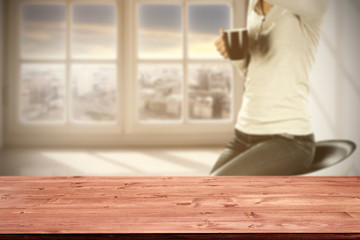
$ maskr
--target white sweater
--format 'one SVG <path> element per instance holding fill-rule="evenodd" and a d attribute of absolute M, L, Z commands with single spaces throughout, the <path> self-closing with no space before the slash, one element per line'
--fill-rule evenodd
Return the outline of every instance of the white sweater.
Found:
<path fill-rule="evenodd" d="M 310 118 L 308 113 L 309 73 L 314 61 L 314 56 L 318 43 L 322 19 L 326 9 L 327 0 L 265 0 L 273 5 L 266 17 L 256 11 L 257 0 L 250 0 L 248 12 L 247 26 L 250 40 L 250 61 L 232 61 L 241 74 L 246 77 L 245 90 L 236 125 L 236 129 L 249 134 L 283 134 L 304 135 L 312 133 Z"/>

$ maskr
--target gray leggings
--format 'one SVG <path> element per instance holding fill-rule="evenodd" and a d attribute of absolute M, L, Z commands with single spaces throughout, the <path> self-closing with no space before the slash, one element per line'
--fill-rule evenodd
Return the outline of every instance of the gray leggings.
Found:
<path fill-rule="evenodd" d="M 281 176 L 296 175 L 305 173 L 312 163 L 315 151 L 314 135 L 312 134 L 303 136 L 285 135 L 251 135 L 235 130 L 235 135 L 224 150 L 215 164 L 210 174 L 213 176 Z"/>

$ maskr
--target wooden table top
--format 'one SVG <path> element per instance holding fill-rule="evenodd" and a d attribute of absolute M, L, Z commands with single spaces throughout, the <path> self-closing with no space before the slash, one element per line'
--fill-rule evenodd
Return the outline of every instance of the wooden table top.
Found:
<path fill-rule="evenodd" d="M 0 177 L 0 234 L 64 234 L 105 233 L 109 234 L 146 233 L 181 233 L 185 234 L 198 233 L 360 233 L 360 177 Z"/>

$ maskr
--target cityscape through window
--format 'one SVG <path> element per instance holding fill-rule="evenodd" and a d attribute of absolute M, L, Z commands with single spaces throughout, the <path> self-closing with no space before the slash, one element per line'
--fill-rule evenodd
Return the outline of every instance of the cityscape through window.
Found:
<path fill-rule="evenodd" d="M 183 0 L 183 4 L 174 3 L 162 4 L 150 1 L 142 1 L 134 5 L 136 10 L 134 17 L 136 30 L 132 32 L 135 40 L 134 48 L 134 79 L 122 79 L 121 62 L 129 61 L 118 54 L 125 28 L 119 22 L 119 6 L 117 1 L 95 2 L 72 1 L 45 3 L 27 1 L 21 5 L 19 81 L 19 118 L 23 124 L 116 124 L 123 116 L 120 106 L 126 89 L 121 89 L 124 81 L 135 81 L 136 86 L 133 92 L 136 107 L 134 120 L 143 123 L 158 122 L 190 123 L 194 121 L 209 121 L 232 120 L 233 102 L 233 70 L 231 64 L 220 57 L 213 44 L 219 34 L 219 29 L 232 27 L 232 7 L 229 2 L 205 3 L 198 4 L 188 0 Z"/>
<path fill-rule="evenodd" d="M 186 122 L 201 120 L 229 120 L 232 116 L 232 101 L 233 75 L 231 65 L 221 59 L 213 44 L 219 34 L 219 29 L 231 27 L 231 6 L 226 4 L 188 4 L 185 10 L 182 5 L 144 4 L 139 4 L 138 9 L 139 22 L 138 31 L 138 64 L 137 68 L 138 74 L 138 108 L 140 121 L 177 121 L 182 120 Z M 186 22 L 186 27 L 182 24 Z M 169 65 L 170 60 L 173 64 Z"/>

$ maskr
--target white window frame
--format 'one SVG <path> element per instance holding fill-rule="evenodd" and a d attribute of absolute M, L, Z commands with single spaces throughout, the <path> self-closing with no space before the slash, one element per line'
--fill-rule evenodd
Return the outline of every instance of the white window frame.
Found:
<path fill-rule="evenodd" d="M 182 145 L 210 145 L 224 144 L 233 132 L 238 109 L 240 109 L 243 81 L 233 68 L 233 90 L 232 119 L 216 121 L 196 121 L 189 123 L 176 124 L 169 122 L 154 124 L 137 122 L 137 110 L 133 111 L 137 105 L 137 72 L 136 68 L 137 60 L 136 52 L 137 34 L 137 7 L 139 3 L 162 3 L 166 4 L 179 3 L 183 5 L 183 28 L 187 28 L 187 4 L 221 4 L 226 3 L 232 5 L 233 17 L 233 27 L 243 27 L 245 22 L 246 0 L 12 0 L 6 2 L 6 26 L 5 30 L 7 34 L 5 54 L 6 67 L 4 92 L 6 96 L 4 101 L 5 119 L 5 146 L 113 146 L 148 146 L 169 145 L 173 146 Z M 112 125 L 95 124 L 87 125 L 25 125 L 20 122 L 18 111 L 19 107 L 18 99 L 21 61 L 20 56 L 21 4 L 26 3 L 115 3 L 118 7 L 118 29 L 117 33 L 118 45 L 117 49 L 118 101 L 118 121 Z M 70 19 L 71 9 L 69 4 L 67 4 L 67 49 L 69 58 L 70 40 Z M 66 63 L 69 73 L 71 64 L 78 61 L 66 59 Z M 206 62 L 203 60 L 194 60 L 190 62 Z M 207 60 L 211 62 L 219 62 L 219 60 Z M 186 45 L 186 33 L 183 37 Z M 87 62 L 87 60 L 79 60 L 78 62 Z M 182 64 L 186 67 L 186 59 Z M 183 108 L 184 114 L 189 114 L 184 111 L 187 109 Z M 89 59 L 89 62 L 97 62 Z M 182 104 L 186 104 L 185 98 Z"/>
<path fill-rule="evenodd" d="M 131 17 L 132 29 L 136 29 L 138 25 L 137 9 L 139 4 L 180 4 L 183 8 L 183 55 L 183 59 L 176 60 L 170 59 L 151 60 L 137 59 L 137 48 L 136 50 L 137 36 L 135 32 L 128 41 L 134 43 L 131 48 L 132 64 L 129 68 L 134 70 L 132 72 L 133 85 L 131 86 L 132 99 L 131 99 L 133 110 L 137 105 L 137 64 L 142 63 L 149 63 L 153 62 L 164 63 L 177 63 L 182 65 L 184 73 L 184 80 L 183 87 L 185 92 L 183 100 L 183 114 L 188 115 L 187 107 L 184 106 L 187 104 L 187 91 L 186 87 L 187 77 L 186 65 L 190 63 L 220 63 L 225 60 L 219 59 L 188 59 L 187 55 L 188 5 L 196 4 L 201 5 L 212 4 L 227 5 L 231 6 L 231 11 L 232 27 L 239 27 L 240 17 L 235 15 L 235 12 L 240 12 L 244 2 L 232 0 L 133 0 L 129 11 L 135 15 Z M 220 133 L 233 131 L 235 120 L 237 115 L 237 111 L 240 107 L 240 97 L 242 93 L 242 81 L 233 68 L 232 96 L 233 102 L 231 108 L 231 117 L 227 120 L 193 120 L 189 121 L 185 120 L 177 121 L 169 121 L 159 124 L 152 122 L 137 122 L 137 112 L 133 112 L 128 121 L 130 127 L 126 129 L 127 133 L 142 134 L 142 133 L 153 134 L 163 134 L 165 135 L 170 133 L 174 134 L 209 133 Z"/>
<path fill-rule="evenodd" d="M 72 13 L 71 4 L 81 3 L 100 4 L 118 4 L 118 0 L 103 0 L 99 1 L 93 0 L 20 0 L 17 1 L 12 1 L 9 7 L 14 8 L 9 11 L 14 13 L 11 21 L 13 22 L 12 26 L 15 26 L 10 35 L 9 44 L 12 44 L 11 49 L 13 49 L 11 56 L 12 59 L 9 74 L 9 78 L 16 84 L 9 84 L 9 89 L 12 97 L 9 97 L 9 111 L 8 124 L 12 132 L 16 134 L 37 135 L 72 135 L 92 133 L 97 134 L 118 134 L 122 132 L 122 120 L 118 116 L 115 124 L 88 123 L 78 124 L 70 122 L 71 114 L 70 104 L 71 100 L 70 93 L 70 80 L 71 64 L 84 63 L 96 64 L 99 63 L 108 63 L 115 64 L 117 69 L 117 78 L 118 92 L 121 87 L 120 75 L 121 71 L 121 59 L 117 58 L 121 55 L 121 40 L 118 35 L 122 27 L 119 16 L 117 22 L 118 26 L 116 36 L 118 44 L 116 58 L 118 59 L 111 60 L 102 60 L 72 59 L 70 55 L 71 41 L 71 27 L 72 23 L 71 18 Z M 21 66 L 22 63 L 53 63 L 64 64 L 66 69 L 65 77 L 66 85 L 66 105 L 65 110 L 66 116 L 66 120 L 65 124 L 60 124 L 37 123 L 25 124 L 21 122 L 19 115 L 20 106 L 19 101 L 19 97 Z M 20 52 L 21 30 L 21 11 L 22 5 L 27 3 L 44 4 L 65 4 L 67 17 L 66 20 L 66 57 L 64 60 L 42 59 L 21 59 Z M 118 112 L 122 112 L 119 98 L 118 103 Z M 11 110 L 16 108 L 16 112 Z M 117 93 L 121 96 L 120 92 Z"/>

